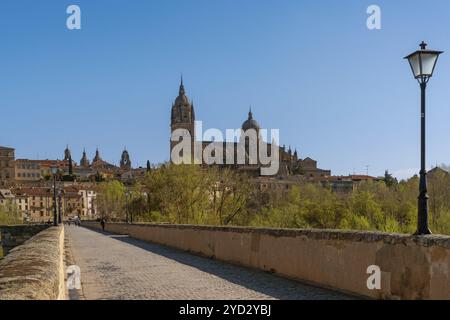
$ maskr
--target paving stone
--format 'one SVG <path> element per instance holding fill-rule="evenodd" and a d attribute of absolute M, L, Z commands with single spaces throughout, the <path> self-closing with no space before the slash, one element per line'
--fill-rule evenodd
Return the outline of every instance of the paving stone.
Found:
<path fill-rule="evenodd" d="M 91 300 L 176 300 L 180 299 L 193 300 L 208 300 L 212 299 L 227 300 L 271 300 L 275 299 L 288 300 L 347 299 L 353 298 L 340 293 L 311 286 L 256 270 L 231 265 L 218 261 L 197 256 L 162 246 L 133 239 L 127 237 L 98 232 L 79 227 L 72 226 L 66 228 L 67 237 L 74 261 L 81 269 L 81 276 L 84 298 Z"/>

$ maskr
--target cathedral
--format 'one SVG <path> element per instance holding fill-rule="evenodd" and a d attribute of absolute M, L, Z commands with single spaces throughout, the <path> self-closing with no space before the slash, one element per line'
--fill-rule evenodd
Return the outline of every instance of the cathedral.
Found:
<path fill-rule="evenodd" d="M 192 147 L 191 154 L 195 154 L 194 146 L 196 142 L 200 147 L 202 154 L 205 149 L 212 144 L 224 144 L 220 147 L 224 150 L 228 148 L 234 152 L 233 158 L 237 159 L 236 153 L 238 142 L 229 142 L 197 141 L 195 134 L 195 111 L 193 102 L 187 97 L 182 77 L 179 89 L 179 93 L 172 105 L 171 112 L 171 127 L 172 137 L 170 142 L 171 162 L 173 162 L 172 155 L 175 147 L 178 143 L 177 139 L 173 138 L 175 130 L 182 129 L 186 130 L 189 134 L 192 140 Z M 317 178 L 331 176 L 331 171 L 319 169 L 316 161 L 308 157 L 300 160 L 297 150 L 292 151 L 291 147 L 288 148 L 271 143 L 265 143 L 268 151 L 273 150 L 272 147 L 278 148 L 279 162 L 279 168 L 277 173 L 273 175 L 278 177 L 299 176 L 303 176 L 309 178 Z M 236 160 L 230 166 L 225 160 L 218 166 L 227 167 L 247 173 L 253 176 L 262 176 L 261 172 L 264 167 L 259 158 L 254 163 L 248 162 L 249 154 L 249 147 L 247 141 L 245 141 L 245 155 L 246 159 L 245 164 L 238 164 Z M 241 126 L 241 132 L 244 134 L 250 130 L 256 132 L 258 141 L 261 138 L 260 133 L 261 127 L 254 117 L 251 108 L 246 119 Z M 202 156 L 200 162 L 204 166 L 206 166 Z"/>

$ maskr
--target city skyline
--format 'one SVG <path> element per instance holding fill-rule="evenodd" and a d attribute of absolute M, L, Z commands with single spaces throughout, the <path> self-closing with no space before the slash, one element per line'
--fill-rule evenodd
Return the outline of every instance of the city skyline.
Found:
<path fill-rule="evenodd" d="M 239 128 L 250 107 L 263 128 L 280 128 L 280 143 L 298 150 L 300 157 L 309 156 L 319 160 L 320 167 L 330 168 L 335 175 L 365 173 L 369 164 L 369 174 L 378 176 L 388 169 L 401 179 L 417 174 L 419 165 L 419 91 L 402 56 L 416 49 L 420 41 L 426 40 L 432 49 L 447 50 L 450 46 L 445 31 L 450 23 L 438 18 L 450 7 L 445 1 L 438 1 L 431 7 L 416 1 L 417 11 L 403 13 L 404 0 L 393 3 L 378 1 L 382 14 L 382 30 L 368 30 L 366 25 L 368 1 L 353 1 L 343 4 L 283 1 L 283 7 L 273 3 L 248 2 L 182 3 L 171 1 L 157 4 L 139 1 L 125 7 L 121 1 L 109 4 L 107 13 L 100 4 L 77 1 L 83 13 L 82 31 L 68 31 L 65 27 L 67 0 L 59 4 L 18 2 L 5 4 L 0 16 L 2 27 L 0 33 L 5 49 L 0 54 L 0 63 L 5 75 L 0 78 L 0 103 L 7 122 L 2 124 L 0 145 L 16 148 L 16 158 L 61 158 L 62 151 L 68 143 L 78 163 L 84 148 L 91 159 L 97 146 L 105 160 L 118 164 L 124 145 L 130 152 L 133 167 L 145 167 L 147 159 L 156 164 L 169 160 L 168 141 L 170 137 L 169 119 L 171 104 L 177 92 L 180 74 L 184 74 L 186 89 L 196 106 L 197 118 L 203 121 L 205 128 Z M 450 115 L 445 88 L 450 84 L 448 59 L 443 55 L 429 88 L 428 167 L 450 162 L 450 149 L 441 145 L 447 130 L 446 118 Z M 424 9 L 429 15 L 437 18 L 420 27 L 415 23 Z"/>

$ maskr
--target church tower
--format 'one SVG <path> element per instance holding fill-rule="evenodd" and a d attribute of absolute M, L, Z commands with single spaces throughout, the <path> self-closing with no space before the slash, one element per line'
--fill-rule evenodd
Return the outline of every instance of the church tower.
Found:
<path fill-rule="evenodd" d="M 68 145 L 67 145 L 65 150 L 64 153 L 64 161 L 68 161 L 69 159 L 70 157 L 71 159 L 71 152 Z"/>
<path fill-rule="evenodd" d="M 193 104 L 186 95 L 183 80 L 181 77 L 181 83 L 179 89 L 179 94 L 175 101 L 172 105 L 171 114 L 171 133 L 178 129 L 184 129 L 188 131 L 191 137 L 192 145 L 191 155 L 193 156 L 193 143 L 196 141 L 195 136 L 195 113 Z M 173 147 L 179 143 L 176 141 L 170 141 L 170 151 L 172 152 Z"/>
<path fill-rule="evenodd" d="M 80 161 L 80 166 L 84 168 L 88 168 L 90 165 L 85 149 L 84 148 L 82 159 Z"/>
<path fill-rule="evenodd" d="M 241 140 L 245 138 L 246 164 L 251 164 L 253 161 L 253 164 L 260 164 L 259 157 L 259 141 L 262 139 L 260 135 L 260 126 L 258 122 L 254 119 L 252 111 L 251 106 L 248 115 L 248 119 L 242 124 L 241 133 L 242 133 Z M 256 134 L 256 141 L 250 141 L 250 137 L 246 134 Z M 256 154 L 256 158 L 251 161 L 250 158 L 252 149 Z M 248 131 L 254 131 L 253 133 L 249 133 Z"/>
<path fill-rule="evenodd" d="M 97 147 L 95 156 L 93 160 L 93 164 L 98 162 L 102 161 L 98 148 Z"/>
<path fill-rule="evenodd" d="M 125 170 L 130 170 L 131 168 L 131 162 L 130 157 L 128 152 L 125 148 L 122 154 L 120 164 L 120 169 Z"/>

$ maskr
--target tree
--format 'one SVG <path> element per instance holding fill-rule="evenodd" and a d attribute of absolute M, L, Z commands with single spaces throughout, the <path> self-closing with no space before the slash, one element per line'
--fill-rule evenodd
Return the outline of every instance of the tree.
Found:
<path fill-rule="evenodd" d="M 97 192 L 97 197 L 96 201 L 97 209 L 101 218 L 105 218 L 108 220 L 124 220 L 124 211 L 126 203 L 125 194 L 126 190 L 125 186 L 121 182 L 117 181 L 112 181 L 110 182 L 105 182 L 98 185 Z"/>
<path fill-rule="evenodd" d="M 69 161 L 68 159 L 69 163 L 69 176 L 73 176 L 73 164 L 72 159 L 70 154 L 69 157 Z"/>
<path fill-rule="evenodd" d="M 169 222 L 182 224 L 199 223 L 207 210 L 208 194 L 205 190 L 208 182 L 205 178 L 200 167 L 189 165 L 169 165 L 163 165 L 156 170 L 153 170 L 148 174 L 143 183 L 145 191 L 151 195 L 151 202 L 155 205 L 154 209 L 158 209 L 164 218 Z"/>
<path fill-rule="evenodd" d="M 428 188 L 430 200 L 429 199 L 430 219 L 430 224 L 432 231 L 440 233 L 448 233 L 450 226 L 447 224 L 450 219 L 450 174 L 443 169 L 436 169 L 428 175 Z"/>
<path fill-rule="evenodd" d="M 398 184 L 398 182 L 396 178 L 394 178 L 392 174 L 391 175 L 387 169 L 385 172 L 384 180 L 385 184 L 389 187 L 393 187 L 393 186 Z"/>
<path fill-rule="evenodd" d="M 23 220 L 21 216 L 20 212 L 17 207 L 12 201 L 8 200 L 5 204 L 1 205 L 0 206 L 0 225 L 12 225 L 19 224 L 23 223 Z"/>
<path fill-rule="evenodd" d="M 212 198 L 210 219 L 212 224 L 227 225 L 238 222 L 241 214 L 245 212 L 246 206 L 250 198 L 252 187 L 248 181 L 248 177 L 242 174 L 237 173 L 229 169 L 223 169 L 213 168 L 208 170 L 209 188 L 208 188 Z"/>
<path fill-rule="evenodd" d="M 148 211 L 152 212 L 159 211 L 162 219 L 168 222 L 188 224 L 188 223 L 218 225 L 243 224 L 252 188 L 246 177 L 228 169 L 210 168 L 204 168 L 192 165 L 180 165 L 164 164 L 148 174 L 143 183 L 143 191 L 148 195 Z"/>

